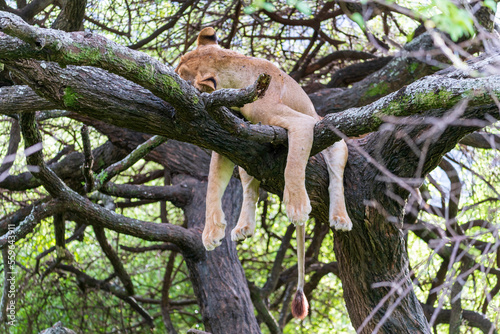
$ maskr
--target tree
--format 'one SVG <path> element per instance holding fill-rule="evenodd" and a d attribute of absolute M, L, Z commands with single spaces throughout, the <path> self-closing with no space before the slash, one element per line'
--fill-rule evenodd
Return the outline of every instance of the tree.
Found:
<path fill-rule="evenodd" d="M 284 66 L 294 78 L 305 84 L 317 109 L 325 118 L 316 125 L 313 152 L 307 171 L 307 187 L 313 207 L 307 266 L 310 274 L 305 292 L 310 300 L 327 273 L 334 273 L 341 279 L 345 302 L 353 327 L 362 333 L 430 333 L 430 325 L 447 322 L 451 333 L 458 333 L 462 319 L 485 332 L 494 331 L 494 323 L 482 315 L 498 291 L 497 285 L 485 298 L 482 313 L 463 309 L 460 296 L 468 277 L 484 268 L 485 257 L 497 251 L 497 242 L 466 233 L 475 224 L 495 235 L 494 219 L 463 223 L 459 215 L 459 183 L 453 164 L 442 158 L 466 137 L 468 145 L 477 145 L 477 132 L 494 124 L 499 117 L 498 102 L 500 96 L 499 55 L 492 46 L 499 44 L 493 28 L 492 4 L 473 3 L 462 9 L 448 2 L 437 4 L 446 15 L 427 16 L 392 3 L 317 2 L 311 14 L 303 1 L 291 6 L 258 2 L 246 8 L 239 0 L 227 6 L 225 14 L 216 14 L 224 2 L 181 1 L 176 7 L 166 2 L 147 3 L 159 15 L 170 14 L 156 29 L 133 30 L 133 14 L 141 15 L 140 1 L 109 5 L 115 21 L 129 22 L 127 32 L 101 22 L 97 3 L 88 2 L 84 15 L 85 0 L 51 5 L 51 1 L 32 1 L 15 9 L 4 3 L 0 15 L 0 58 L 5 67 L 5 86 L 1 87 L 0 111 L 11 123 L 7 156 L 15 154 L 22 135 L 29 172 L 9 175 L 12 164 L 4 159 L 0 183 L 10 212 L 1 220 L 4 269 L 9 265 L 9 244 L 22 242 L 41 223 L 52 217 L 55 260 L 44 262 L 45 268 L 26 269 L 33 278 L 56 274 L 74 278 L 82 292 L 97 289 L 118 298 L 143 320 L 129 327 L 158 325 L 159 315 L 152 314 L 147 303 L 159 303 L 163 325 L 170 334 L 179 330 L 171 310 L 182 301 L 169 297 L 180 258 L 185 263 L 205 330 L 212 333 L 260 333 L 262 321 L 270 333 L 281 333 L 291 319 L 288 309 L 296 271 L 291 258 L 293 227 L 282 224 L 277 232 L 263 220 L 263 228 L 276 245 L 275 256 L 265 264 L 267 279 L 247 281 L 235 244 L 228 237 L 214 252 L 206 252 L 201 243 L 209 156 L 206 148 L 224 154 L 261 181 L 262 190 L 281 196 L 286 155 L 286 130 L 249 123 L 228 109 L 258 98 L 262 81 L 242 91 L 218 91 L 211 95 L 201 94 L 173 73 L 171 65 L 179 54 L 189 49 L 199 28 L 207 24 L 220 28 L 222 46 L 239 46 L 248 53 L 279 60 L 278 49 L 263 40 L 276 40 L 282 49 L 293 41 L 307 40 L 302 50 L 283 51 Z M 348 141 L 350 153 L 345 173 L 346 204 L 355 228 L 349 233 L 333 231 L 335 260 L 327 264 L 319 260 L 328 234 L 328 176 L 320 151 L 344 137 L 366 136 Z M 128 246 L 117 252 L 114 233 L 156 242 L 148 246 L 170 251 L 161 286 L 156 287 L 161 296 L 141 294 L 120 252 L 145 251 Z M 70 146 L 48 161 L 41 149 L 49 131 L 37 123 L 62 116 L 92 127 L 109 140 L 98 147 L 86 127 L 81 128 L 81 154 Z M 413 290 L 419 279 L 409 265 L 407 232 L 411 230 L 443 259 L 424 304 Z M 81 236 L 88 227 L 112 267 L 108 278 L 95 278 L 80 266 L 67 244 Z M 440 165 L 450 178 L 449 202 L 436 209 L 425 191 L 424 177 Z M 113 211 L 113 202 L 121 198 L 138 200 L 121 202 L 122 207 L 161 201 L 161 224 Z M 360 26 L 371 52 L 341 49 L 345 41 L 333 37 L 339 32 L 354 40 L 339 24 L 348 18 Z M 384 57 L 396 42 L 391 26 L 401 30 L 395 13 L 422 24 L 396 56 Z M 233 178 L 223 199 L 229 232 L 237 220 L 241 199 L 240 184 Z M 136 173 L 134 182 L 124 182 L 124 173 L 141 159 L 158 164 L 150 174 Z M 165 200 L 182 209 L 183 223 L 169 223 Z M 117 35 L 118 44 L 89 30 L 80 32 L 83 18 L 90 28 Z M 150 51 L 164 46 L 166 63 L 134 49 Z M 426 224 L 420 210 L 441 216 L 444 224 Z M 8 320 L 8 285 L 4 284 L 2 318 Z M 450 309 L 443 308 L 446 277 L 450 285 Z M 39 188 L 31 201 L 14 192 Z M 149 180 L 164 178 L 164 186 L 145 185 Z M 72 237 L 64 238 L 69 221 L 74 222 Z M 371 21 L 380 23 L 383 33 L 376 33 Z M 494 184 L 490 203 L 499 199 Z M 498 268 L 488 268 L 487 275 L 498 275 Z M 424 184 L 422 201 L 415 190 Z M 465 58 L 478 51 L 480 55 L 466 62 Z M 4 283 L 13 276 L 5 269 Z M 43 28 L 52 24 L 59 31 Z M 265 199 L 264 208 L 274 202 Z M 366 60 L 352 65 L 347 61 Z"/>

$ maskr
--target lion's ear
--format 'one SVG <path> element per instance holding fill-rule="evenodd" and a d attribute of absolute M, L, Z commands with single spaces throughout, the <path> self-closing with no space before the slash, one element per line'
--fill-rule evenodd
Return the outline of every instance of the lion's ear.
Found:
<path fill-rule="evenodd" d="M 217 82 L 214 74 L 205 74 L 204 76 L 198 75 L 196 78 L 195 83 L 195 87 L 199 90 L 203 92 L 211 93 L 217 89 Z"/>
<path fill-rule="evenodd" d="M 218 45 L 217 38 L 215 31 L 212 27 L 208 27 L 203 29 L 202 29 L 198 36 L 197 41 L 197 47 L 199 47 L 207 45 L 211 45 L 216 44 L 214 45 Z"/>

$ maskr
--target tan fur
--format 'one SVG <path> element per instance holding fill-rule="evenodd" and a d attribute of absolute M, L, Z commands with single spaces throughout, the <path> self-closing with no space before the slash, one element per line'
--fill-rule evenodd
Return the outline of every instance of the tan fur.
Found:
<path fill-rule="evenodd" d="M 297 240 L 299 251 L 299 278 L 298 289 L 302 289 L 304 282 L 304 224 L 308 219 L 311 208 L 309 199 L 305 186 L 305 171 L 313 140 L 314 125 L 322 118 L 317 115 L 310 99 L 300 86 L 289 76 L 269 61 L 245 56 L 237 52 L 220 48 L 216 43 L 215 31 L 211 28 L 205 28 L 200 33 L 197 41 L 198 47 L 182 57 L 176 71 L 183 79 L 191 82 L 196 88 L 203 92 L 211 92 L 217 89 L 230 88 L 243 88 L 253 84 L 260 74 L 266 73 L 272 76 L 270 85 L 263 98 L 240 109 L 245 118 L 254 123 L 260 122 L 265 125 L 280 126 L 288 130 L 289 149 L 285 171 L 285 185 L 283 196 L 287 215 L 291 222 L 300 227 L 301 236 Z M 206 206 L 206 222 L 202 238 L 206 250 L 212 250 L 220 244 L 220 240 L 224 237 L 226 224 L 221 205 L 221 198 L 232 174 L 234 164 L 228 159 L 214 152 L 210 167 Z M 347 146 L 343 140 L 324 151 L 323 155 L 327 163 L 330 177 L 330 224 L 337 229 L 347 231 L 353 227 L 346 211 L 343 190 L 343 172 L 347 157 Z M 240 175 L 244 190 L 243 206 L 237 225 L 231 233 L 232 240 L 237 241 L 252 235 L 255 228 L 255 212 L 260 182 L 240 168 Z"/>

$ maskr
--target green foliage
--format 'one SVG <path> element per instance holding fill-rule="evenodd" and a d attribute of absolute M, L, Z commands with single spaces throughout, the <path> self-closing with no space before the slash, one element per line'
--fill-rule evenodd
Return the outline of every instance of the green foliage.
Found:
<path fill-rule="evenodd" d="M 259 10 L 264 10 L 270 12 L 276 11 L 276 7 L 273 3 L 262 0 L 255 0 L 248 6 L 244 8 L 244 13 L 248 15 L 253 14 Z M 286 2 L 288 6 L 295 7 L 298 11 L 307 16 L 310 16 L 312 12 L 311 8 L 305 1 L 297 0 L 287 0 Z"/>
<path fill-rule="evenodd" d="M 496 12 L 497 8 L 497 1 L 493 0 L 484 0 L 484 2 L 483 2 L 485 6 L 489 8 L 494 12 Z"/>
<path fill-rule="evenodd" d="M 468 11 L 462 8 L 458 8 L 456 4 L 448 0 L 432 0 L 432 6 L 436 6 L 441 13 L 430 18 L 430 20 L 425 24 L 430 27 L 434 26 L 440 30 L 448 33 L 453 41 L 457 41 L 463 36 L 471 36 L 475 34 L 474 24 L 472 14 Z"/>
<path fill-rule="evenodd" d="M 261 9 L 271 12 L 273 12 L 276 10 L 275 6 L 271 3 L 264 0 L 255 0 L 248 6 L 244 8 L 244 13 L 248 15 L 250 15 Z"/>
<path fill-rule="evenodd" d="M 295 0 L 287 0 L 287 5 L 294 7 L 299 11 L 305 15 L 308 16 L 312 14 L 312 12 L 311 8 L 305 1 Z"/>
<path fill-rule="evenodd" d="M 353 13 L 350 17 L 353 21 L 357 23 L 362 30 L 364 30 L 366 29 L 365 22 L 362 15 L 359 13 Z"/>

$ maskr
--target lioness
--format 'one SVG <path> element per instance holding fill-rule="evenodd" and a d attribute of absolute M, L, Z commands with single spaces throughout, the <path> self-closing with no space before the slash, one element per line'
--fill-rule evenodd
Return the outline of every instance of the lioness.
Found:
<path fill-rule="evenodd" d="M 228 88 L 241 89 L 253 84 L 260 74 L 267 73 L 272 77 L 270 85 L 262 98 L 241 108 L 241 113 L 251 122 L 279 126 L 288 130 L 288 154 L 285 172 L 285 185 L 283 196 L 287 216 L 297 227 L 298 277 L 298 286 L 292 305 L 292 314 L 301 320 L 308 314 L 308 303 L 303 292 L 304 283 L 305 223 L 308 219 L 311 207 L 305 184 L 305 171 L 313 141 L 314 126 L 321 118 L 316 112 L 310 99 L 300 86 L 289 76 L 267 60 L 248 57 L 234 51 L 219 48 L 214 28 L 205 28 L 199 33 L 196 49 L 182 56 L 176 71 L 182 78 L 192 83 L 198 90 L 209 93 L 219 89 Z M 206 203 L 206 222 L 202 237 L 203 243 L 207 250 L 211 250 L 220 245 L 220 241 L 225 235 L 225 218 L 221 205 L 221 199 L 233 172 L 234 164 L 225 157 L 213 151 L 210 167 Z M 343 140 L 321 152 L 327 164 L 330 178 L 329 185 L 330 202 L 329 213 L 330 225 L 339 230 L 349 231 L 353 226 L 345 208 L 343 186 L 343 173 L 347 158 L 347 146 Z M 244 191 L 242 208 L 237 225 L 231 232 L 231 240 L 236 241 L 253 235 L 256 223 L 255 214 L 260 181 L 249 175 L 240 166 L 239 171 Z"/>

